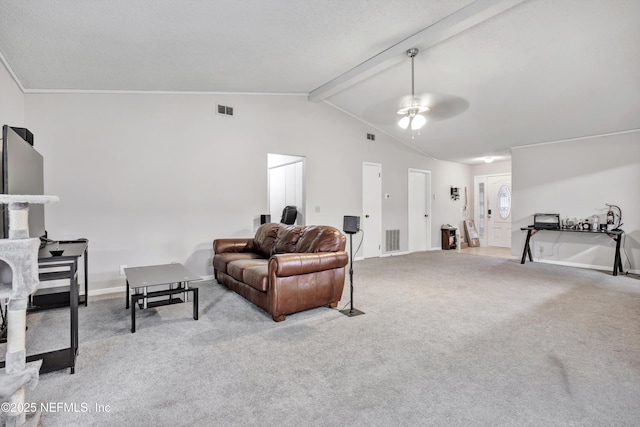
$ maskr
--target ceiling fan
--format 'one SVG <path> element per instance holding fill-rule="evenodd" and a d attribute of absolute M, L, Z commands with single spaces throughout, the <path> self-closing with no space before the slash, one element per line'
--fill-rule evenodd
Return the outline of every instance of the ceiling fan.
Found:
<path fill-rule="evenodd" d="M 411 99 L 409 104 L 397 111 L 397 114 L 404 116 L 398 121 L 398 126 L 403 129 L 411 128 L 413 130 L 417 130 L 423 127 L 427 121 L 425 117 L 420 114 L 430 111 L 429 107 L 421 104 L 419 99 L 415 97 L 414 84 L 414 59 L 419 52 L 418 48 L 411 48 L 406 51 L 406 53 L 411 59 Z"/>
<path fill-rule="evenodd" d="M 430 122 L 447 119 L 460 114 L 469 108 L 469 104 L 465 99 L 450 95 L 431 93 L 424 93 L 419 96 L 415 95 L 414 59 L 419 52 L 419 48 L 411 48 L 406 51 L 407 56 L 411 59 L 411 98 L 405 97 L 396 113 L 402 117 L 397 124 L 402 129 L 420 130 L 427 122 L 427 115 Z"/>

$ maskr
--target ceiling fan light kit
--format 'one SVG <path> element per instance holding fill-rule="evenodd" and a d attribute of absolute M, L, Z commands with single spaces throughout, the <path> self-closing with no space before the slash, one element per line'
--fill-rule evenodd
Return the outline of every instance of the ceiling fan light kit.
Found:
<path fill-rule="evenodd" d="M 398 121 L 398 126 L 404 129 L 411 127 L 412 130 L 418 130 L 426 124 L 426 119 L 421 115 L 411 111 L 401 118 L 399 122 Z"/>
<path fill-rule="evenodd" d="M 417 130 L 423 127 L 426 123 L 426 118 L 420 113 L 428 112 L 431 108 L 420 104 L 420 100 L 415 97 L 414 84 L 414 59 L 419 51 L 416 47 L 406 50 L 406 54 L 411 58 L 411 100 L 410 104 L 398 110 L 397 114 L 404 116 L 398 121 L 398 126 L 403 129 L 411 128 L 413 130 Z"/>

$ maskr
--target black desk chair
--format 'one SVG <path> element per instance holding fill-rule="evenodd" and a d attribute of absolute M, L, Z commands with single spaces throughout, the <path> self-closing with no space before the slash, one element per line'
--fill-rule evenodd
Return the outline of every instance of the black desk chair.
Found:
<path fill-rule="evenodd" d="M 295 223 L 297 216 L 297 210 L 296 206 L 286 206 L 283 211 L 282 216 L 280 222 L 284 224 L 291 225 L 295 224 Z"/>

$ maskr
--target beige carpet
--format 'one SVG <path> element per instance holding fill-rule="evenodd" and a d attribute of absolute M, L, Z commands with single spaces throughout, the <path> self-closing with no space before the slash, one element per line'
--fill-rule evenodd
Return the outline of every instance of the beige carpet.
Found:
<path fill-rule="evenodd" d="M 637 426 L 640 419 L 640 280 L 624 276 L 612 277 L 610 273 L 537 263 L 520 265 L 518 261 L 446 251 L 439 251 L 355 262 L 355 307 L 366 313 L 353 319 L 326 307 L 291 315 L 281 324 L 238 295 L 213 282 L 201 283 L 200 321 L 191 319 L 191 306 L 182 304 L 140 312 L 136 335 L 129 332 L 129 314 L 124 308 L 124 296 L 90 301 L 89 306 L 80 308 L 80 351 L 75 375 L 59 372 L 43 375 L 37 390 L 26 395 L 29 402 L 85 403 L 91 411 L 62 411 L 42 413 L 41 426 L 254 426 L 425 426 Z M 57 310 L 29 317 L 28 348 L 55 348 L 55 340 L 68 338 L 68 316 Z M 339 309 L 348 304 L 348 282 Z M 109 408 L 108 413 L 95 411 L 96 405 Z"/>
<path fill-rule="evenodd" d="M 460 250 L 460 253 L 473 255 L 477 255 L 488 256 L 507 259 L 511 258 L 511 248 L 495 247 L 479 246 L 481 247 L 470 247 Z"/>

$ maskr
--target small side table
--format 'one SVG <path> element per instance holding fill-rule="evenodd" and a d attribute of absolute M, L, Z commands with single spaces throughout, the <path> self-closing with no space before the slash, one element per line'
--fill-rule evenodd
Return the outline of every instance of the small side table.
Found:
<path fill-rule="evenodd" d="M 457 249 L 457 244 L 456 229 L 457 228 L 453 227 L 448 228 L 441 228 L 442 236 L 442 249 L 444 250 Z"/>
<path fill-rule="evenodd" d="M 126 284 L 126 306 L 128 310 L 131 303 L 131 332 L 135 334 L 135 306 L 139 301 L 142 309 L 161 306 L 183 302 L 187 300 L 187 296 L 190 292 L 193 297 L 193 319 L 198 321 L 198 288 L 189 286 L 190 282 L 202 280 L 202 278 L 194 274 L 181 264 L 176 263 L 151 266 L 125 268 Z M 149 292 L 148 287 L 168 284 L 169 289 Z M 183 293 L 185 300 L 173 297 Z M 149 301 L 150 298 L 157 299 L 157 297 L 167 297 L 156 301 Z M 130 288 L 134 288 L 134 293 L 130 295 Z"/>

